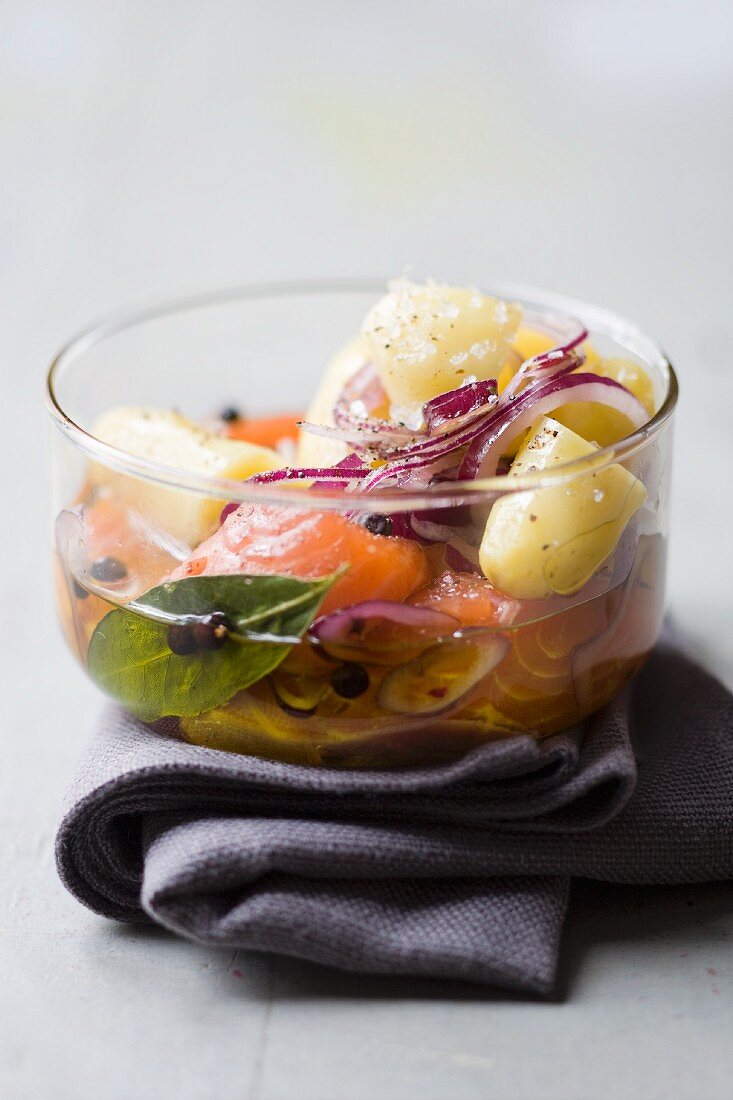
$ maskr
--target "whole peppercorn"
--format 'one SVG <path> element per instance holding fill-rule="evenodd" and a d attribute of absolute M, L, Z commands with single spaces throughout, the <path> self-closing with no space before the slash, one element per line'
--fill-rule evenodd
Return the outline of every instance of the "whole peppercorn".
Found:
<path fill-rule="evenodd" d="M 168 646 L 173 653 L 177 655 L 188 655 L 196 651 L 198 647 L 193 634 L 192 624 L 186 623 L 176 623 L 169 626 L 167 632 L 167 642 Z"/>
<path fill-rule="evenodd" d="M 127 577 L 127 568 L 121 560 L 115 557 L 109 556 L 98 558 L 92 565 L 90 571 L 92 577 L 96 580 L 102 583 L 112 583 L 121 581 Z"/>
<path fill-rule="evenodd" d="M 379 513 L 370 513 L 362 521 L 363 526 L 374 535 L 389 536 L 392 534 L 393 526 L 392 520 L 390 516 Z"/>
<path fill-rule="evenodd" d="M 226 618 L 220 611 L 191 621 L 171 624 L 168 628 L 167 635 L 167 643 L 172 652 L 178 655 L 189 655 L 200 650 L 216 650 L 225 644 L 228 634 L 228 627 Z"/>
<path fill-rule="evenodd" d="M 215 612 L 195 622 L 192 628 L 193 637 L 196 644 L 196 648 L 204 650 L 216 650 L 225 644 L 229 632 L 226 618 L 222 612 Z"/>
<path fill-rule="evenodd" d="M 232 423 L 241 419 L 241 412 L 236 407 L 228 406 L 221 410 L 220 417 L 221 421 L 228 423 Z"/>
<path fill-rule="evenodd" d="M 363 694 L 369 687 L 369 675 L 367 671 L 362 665 L 355 663 L 344 663 L 335 669 L 331 677 L 331 686 L 335 693 L 346 699 L 355 698 Z"/>

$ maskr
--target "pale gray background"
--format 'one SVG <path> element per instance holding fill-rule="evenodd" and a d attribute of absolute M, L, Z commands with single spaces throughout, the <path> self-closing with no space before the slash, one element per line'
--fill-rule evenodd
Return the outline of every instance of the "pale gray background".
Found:
<path fill-rule="evenodd" d="M 733 17 L 730 3 L 510 2 L 145 2 L 0 0 L 0 352 L 5 546 L 2 561 L 4 747 L 0 789 L 0 1092 L 3 1100 L 158 1100 L 291 1100 L 387 1097 L 456 1098 L 719 1098 L 732 1096 L 730 900 L 724 887 L 647 891 L 581 887 L 576 894 L 564 953 L 563 1004 L 537 1004 L 445 985 L 351 978 L 299 964 L 198 949 L 160 934 L 122 929 L 88 914 L 63 893 L 55 877 L 50 848 L 61 794 L 101 703 L 63 648 L 49 605 L 44 439 L 39 404 L 43 367 L 60 341 L 100 313 L 154 296 L 264 277 L 414 273 L 476 283 L 499 277 L 543 284 L 616 307 L 657 334 L 681 370 L 684 396 L 677 432 L 670 601 L 705 659 L 733 687 L 731 548 L 733 445 L 733 210 Z"/>

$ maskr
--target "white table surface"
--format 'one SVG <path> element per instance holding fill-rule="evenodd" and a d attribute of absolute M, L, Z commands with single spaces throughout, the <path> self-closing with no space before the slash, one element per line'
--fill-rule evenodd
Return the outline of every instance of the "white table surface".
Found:
<path fill-rule="evenodd" d="M 41 377 L 50 354 L 66 336 L 100 313 L 154 296 L 271 276 L 392 274 L 411 264 L 416 275 L 480 282 L 502 277 L 551 287 L 614 306 L 657 334 L 680 369 L 684 396 L 677 427 L 670 604 L 705 660 L 733 688 L 733 491 L 733 209 L 733 51 L 728 3 L 410 3 L 172 3 L 6 0 L 0 7 L 0 350 L 5 543 L 2 554 L 3 762 L 0 771 L 0 1096 L 5 1100 L 160 1100 L 333 1100 L 381 1097 L 719 1100 L 733 1095 L 731 893 L 724 885 L 638 890 L 582 885 L 576 889 L 568 922 L 558 1003 L 538 1003 L 457 985 L 347 976 L 287 960 L 196 948 L 155 931 L 129 930 L 90 915 L 63 892 L 53 870 L 52 841 L 62 794 L 101 702 L 63 647 L 51 610 Z"/>

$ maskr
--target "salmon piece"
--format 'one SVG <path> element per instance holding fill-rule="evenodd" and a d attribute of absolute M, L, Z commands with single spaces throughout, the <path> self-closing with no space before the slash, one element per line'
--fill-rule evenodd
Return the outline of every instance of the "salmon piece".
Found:
<path fill-rule="evenodd" d="M 443 612 L 458 620 L 463 627 L 481 626 L 505 628 L 511 625 L 521 606 L 519 602 L 503 594 L 483 577 L 470 573 L 454 573 L 446 571 L 410 596 L 409 603 Z"/>
<path fill-rule="evenodd" d="M 308 511 L 303 512 L 271 506 L 243 505 L 228 517 L 220 529 L 193 552 L 192 556 L 170 575 L 172 580 L 194 575 L 253 574 L 285 574 L 305 579 L 327 576 L 347 564 L 348 569 L 327 594 L 321 611 L 327 611 L 372 599 L 403 601 L 417 588 L 428 581 L 430 574 L 425 552 L 418 543 L 400 538 L 372 534 L 364 527 L 336 513 Z"/>
<path fill-rule="evenodd" d="M 228 438 L 238 440 L 273 449 L 277 449 L 279 444 L 285 441 L 297 442 L 300 433 L 298 426 L 299 421 L 303 420 L 303 414 L 292 414 L 253 419 L 238 418 L 223 425 L 221 433 Z"/>

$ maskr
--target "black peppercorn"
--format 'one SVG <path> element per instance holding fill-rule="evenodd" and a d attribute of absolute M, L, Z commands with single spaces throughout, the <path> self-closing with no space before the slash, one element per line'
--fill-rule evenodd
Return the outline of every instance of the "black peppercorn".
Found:
<path fill-rule="evenodd" d="M 167 643 L 172 652 L 177 655 L 188 655 L 196 651 L 198 647 L 194 637 L 192 624 L 184 623 L 179 624 L 173 624 L 168 627 L 167 636 Z"/>
<path fill-rule="evenodd" d="M 194 640 L 198 649 L 209 650 L 216 650 L 225 644 L 228 634 L 228 628 L 225 616 L 220 612 L 216 612 L 198 620 L 193 624 L 192 631 Z"/>
<path fill-rule="evenodd" d="M 391 517 L 387 515 L 379 513 L 370 513 L 362 521 L 363 526 L 374 535 L 389 536 L 392 534 L 393 525 Z"/>
<path fill-rule="evenodd" d="M 79 600 L 83 600 L 89 597 L 89 593 L 77 580 L 73 580 L 73 589 L 75 597 Z"/>
<path fill-rule="evenodd" d="M 120 581 L 127 577 L 127 568 L 124 563 L 117 558 L 110 556 L 105 556 L 97 560 L 92 564 L 90 572 L 94 579 L 103 583 L 112 583 Z"/>
<path fill-rule="evenodd" d="M 167 643 L 172 652 L 178 655 L 188 655 L 201 650 L 216 650 L 225 644 L 228 634 L 228 625 L 225 617 L 220 611 L 190 622 L 176 623 L 168 627 L 167 636 Z"/>
<path fill-rule="evenodd" d="M 230 406 L 223 408 L 220 414 L 221 421 L 228 423 L 237 422 L 241 417 L 241 412 L 235 407 Z"/>
<path fill-rule="evenodd" d="M 354 663 L 345 663 L 336 668 L 331 677 L 331 685 L 335 693 L 347 699 L 355 698 L 363 694 L 369 688 L 369 676 L 367 671 L 362 665 Z"/>

